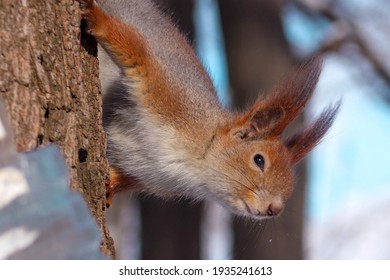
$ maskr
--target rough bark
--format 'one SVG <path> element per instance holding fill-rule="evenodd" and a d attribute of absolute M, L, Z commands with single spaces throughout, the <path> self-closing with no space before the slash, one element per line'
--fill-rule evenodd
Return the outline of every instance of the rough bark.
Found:
<path fill-rule="evenodd" d="M 96 219 L 102 234 L 101 250 L 110 257 L 114 257 L 114 247 L 105 224 L 105 184 L 108 168 L 105 152 L 106 141 L 102 125 L 101 99 L 98 76 L 97 59 L 89 54 L 80 44 L 80 14 L 78 2 L 73 0 L 53 1 L 36 0 L 32 1 L 24 0 L 1 0 L 0 8 L 0 93 L 11 119 L 17 150 L 21 152 L 30 151 L 51 143 L 59 145 L 68 167 L 71 188 L 82 193 L 91 212 Z"/>

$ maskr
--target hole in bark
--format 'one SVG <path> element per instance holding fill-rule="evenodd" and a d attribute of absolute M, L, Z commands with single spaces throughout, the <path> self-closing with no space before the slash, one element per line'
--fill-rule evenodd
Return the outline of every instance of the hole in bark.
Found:
<path fill-rule="evenodd" d="M 42 54 L 41 54 L 38 56 L 38 60 L 41 65 L 43 65 L 43 63 L 44 59 Z"/>
<path fill-rule="evenodd" d="M 38 134 L 37 141 L 38 139 L 38 145 L 42 145 L 43 143 L 43 134 Z"/>
<path fill-rule="evenodd" d="M 45 112 L 44 117 L 47 118 L 49 117 L 49 108 L 45 108 Z"/>
<path fill-rule="evenodd" d="M 78 159 L 80 163 L 86 162 L 88 155 L 88 151 L 86 149 L 82 148 L 80 148 L 78 152 Z"/>
<path fill-rule="evenodd" d="M 80 43 L 90 55 L 97 57 L 97 51 L 98 53 L 97 47 L 97 43 L 95 39 L 92 35 L 88 34 L 86 30 L 87 30 L 87 23 L 85 19 L 83 19 L 81 20 L 80 29 Z"/>

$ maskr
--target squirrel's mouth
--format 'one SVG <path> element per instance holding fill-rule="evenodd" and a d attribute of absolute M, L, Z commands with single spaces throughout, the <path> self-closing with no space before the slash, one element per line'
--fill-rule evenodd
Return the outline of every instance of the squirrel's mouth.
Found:
<path fill-rule="evenodd" d="M 251 207 L 243 197 L 240 197 L 243 207 L 248 216 L 249 216 L 256 219 L 266 219 L 273 218 L 278 216 L 282 213 L 283 209 L 284 208 L 282 204 L 278 203 L 270 203 L 266 209 L 262 211 L 256 208 Z"/>
<path fill-rule="evenodd" d="M 280 216 L 284 208 L 283 200 L 277 197 L 271 197 L 266 201 L 261 202 L 257 199 L 252 203 L 246 199 L 242 196 L 238 196 L 237 193 L 234 195 L 230 194 L 227 198 L 214 193 L 210 193 L 216 201 L 226 209 L 232 212 L 237 215 L 247 217 L 258 220 L 261 220 L 273 218 Z"/>

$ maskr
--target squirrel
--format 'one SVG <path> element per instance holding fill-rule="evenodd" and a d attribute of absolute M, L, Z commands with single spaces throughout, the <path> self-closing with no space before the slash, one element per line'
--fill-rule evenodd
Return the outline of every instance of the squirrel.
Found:
<path fill-rule="evenodd" d="M 110 165 L 110 182 L 107 188 L 109 202 L 118 191 L 131 190 L 163 197 L 183 196 L 198 200 L 212 198 L 236 214 L 257 219 L 263 219 L 280 215 L 293 191 L 294 185 L 293 167 L 300 161 L 318 144 L 332 124 L 340 106 L 340 102 L 325 109 L 318 118 L 305 128 L 289 137 L 281 136 L 285 129 L 303 110 L 315 88 L 321 72 L 322 60 L 319 56 L 314 57 L 291 74 L 286 80 L 276 87 L 265 97 L 258 98 L 246 111 L 236 111 L 225 108 L 219 102 L 211 80 L 186 39 L 166 15 L 151 0 L 101 0 L 96 2 L 92 0 L 80 0 L 82 16 L 88 23 L 88 32 L 94 36 L 99 46 L 100 77 L 103 95 L 103 124 L 108 136 L 107 155 Z"/>

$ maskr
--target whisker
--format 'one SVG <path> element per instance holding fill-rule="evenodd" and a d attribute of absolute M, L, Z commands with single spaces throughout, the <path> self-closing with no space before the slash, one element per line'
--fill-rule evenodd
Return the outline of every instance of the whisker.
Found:
<path fill-rule="evenodd" d="M 254 186 L 254 189 L 257 189 L 258 187 L 254 181 L 253 180 L 253 179 L 248 176 L 247 173 L 243 167 L 239 166 L 232 166 L 234 165 L 228 162 L 227 163 L 228 165 L 233 168 L 240 172 L 240 173 L 248 182 L 253 188 Z"/>
<path fill-rule="evenodd" d="M 258 188 L 257 184 L 253 181 L 253 179 L 249 177 L 246 171 L 243 167 L 239 165 L 237 166 L 229 162 L 226 162 L 226 164 L 239 172 L 248 182 L 254 189 L 254 190 L 258 189 Z"/>
<path fill-rule="evenodd" d="M 245 200 L 241 197 L 240 198 L 242 201 L 248 213 L 253 214 L 249 206 Z"/>
<path fill-rule="evenodd" d="M 224 182 L 234 182 L 242 186 L 248 190 L 250 191 L 257 196 L 259 196 L 259 194 L 254 190 L 244 184 L 236 179 L 227 174 L 224 173 L 212 167 L 208 167 L 212 170 L 218 173 L 223 176 L 227 179 L 229 180 L 225 181 L 221 181 Z"/>

